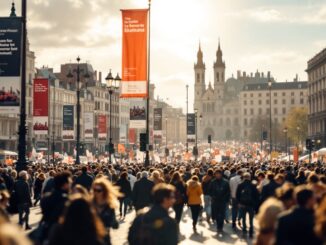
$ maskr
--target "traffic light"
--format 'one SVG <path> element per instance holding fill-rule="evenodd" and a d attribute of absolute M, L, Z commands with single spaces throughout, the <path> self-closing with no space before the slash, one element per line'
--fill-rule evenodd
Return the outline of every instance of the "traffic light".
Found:
<path fill-rule="evenodd" d="M 212 143 L 211 140 L 211 135 L 208 135 L 208 143 L 211 144 Z"/>
<path fill-rule="evenodd" d="M 196 146 L 194 147 L 193 148 L 193 154 L 194 156 L 198 156 L 198 150 Z"/>
<path fill-rule="evenodd" d="M 263 131 L 262 134 L 262 140 L 267 140 L 267 131 Z"/>
<path fill-rule="evenodd" d="M 306 139 L 306 149 L 310 150 L 314 150 L 313 149 L 315 146 L 315 141 L 310 139 Z"/>
<path fill-rule="evenodd" d="M 112 143 L 108 143 L 110 144 L 106 144 L 105 147 L 105 151 L 111 153 L 109 154 L 114 154 L 115 150 L 114 149 L 114 144 Z"/>
<path fill-rule="evenodd" d="M 145 152 L 146 152 L 146 144 L 147 140 L 146 139 L 146 133 L 140 133 L 140 151 Z"/>

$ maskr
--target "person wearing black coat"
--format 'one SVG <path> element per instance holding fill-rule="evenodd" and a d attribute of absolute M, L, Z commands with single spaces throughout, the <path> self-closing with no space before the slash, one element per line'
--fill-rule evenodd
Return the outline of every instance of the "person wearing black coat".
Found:
<path fill-rule="evenodd" d="M 170 184 L 173 185 L 176 189 L 175 195 L 176 199 L 176 201 L 174 205 L 173 204 L 173 208 L 175 212 L 175 218 L 178 224 L 180 223 L 182 217 L 183 209 L 185 202 L 187 201 L 186 188 L 185 184 L 182 179 L 179 173 L 180 172 L 175 172 L 172 177 Z"/>
<path fill-rule="evenodd" d="M 29 220 L 30 208 L 32 205 L 31 195 L 29 186 L 27 182 L 28 174 L 26 171 L 21 171 L 19 174 L 19 178 L 15 183 L 13 189 L 14 194 L 18 209 L 19 215 L 19 223 L 22 227 L 23 226 L 25 222 L 25 229 L 28 230 L 32 228 L 29 225 Z"/>
<path fill-rule="evenodd" d="M 303 186 L 295 188 L 295 195 L 298 206 L 294 208 L 289 210 L 282 214 L 278 219 L 278 225 L 276 229 L 276 245 L 321 245 L 322 243 L 317 237 L 314 232 L 314 228 L 315 220 L 313 207 L 314 209 L 315 201 L 313 191 Z"/>
<path fill-rule="evenodd" d="M 247 231 L 246 226 L 246 215 L 248 212 L 249 218 L 249 237 L 252 238 L 253 236 L 254 227 L 253 222 L 254 217 L 255 209 L 259 202 L 259 194 L 257 189 L 255 185 L 251 183 L 251 177 L 250 173 L 244 173 L 243 176 L 243 181 L 237 188 L 236 194 L 236 198 L 238 203 L 242 218 L 242 227 L 243 235 L 246 235 Z"/>
<path fill-rule="evenodd" d="M 269 173 L 267 176 L 268 180 L 269 178 L 269 183 L 264 186 L 263 185 L 261 196 L 261 203 L 262 203 L 270 197 L 275 196 L 275 190 L 280 186 L 274 179 L 274 175 L 273 173 Z"/>
<path fill-rule="evenodd" d="M 92 185 L 93 181 L 93 177 L 87 173 L 87 168 L 88 167 L 84 166 L 82 168 L 82 174 L 76 178 L 75 184 L 78 184 L 84 187 L 89 191 Z"/>
<path fill-rule="evenodd" d="M 144 170 L 141 174 L 141 178 L 137 181 L 135 183 L 132 194 L 133 203 L 135 207 L 136 211 L 137 211 L 152 204 L 152 199 L 151 192 L 154 186 L 154 183 L 150 180 L 148 180 L 148 173 Z"/>
<path fill-rule="evenodd" d="M 40 173 L 36 179 L 34 185 L 34 206 L 36 206 L 38 202 L 39 200 L 40 202 L 41 196 L 42 188 L 45 178 L 45 177 L 44 173 Z"/>
<path fill-rule="evenodd" d="M 223 179 L 223 175 L 222 170 L 218 169 L 215 172 L 215 178 L 211 183 L 209 187 L 208 193 L 212 198 L 212 212 L 215 217 L 218 232 L 222 232 L 223 230 L 225 216 L 227 204 L 229 202 L 230 198 L 230 189 L 229 184 L 227 180 Z"/>
<path fill-rule="evenodd" d="M 6 187 L 9 192 L 9 194 L 12 190 L 14 185 L 14 179 L 8 174 L 8 170 L 6 169 L 1 170 L 3 171 L 2 175 L 1 176 L 4 180 Z"/>
<path fill-rule="evenodd" d="M 131 196 L 132 195 L 130 182 L 128 180 L 128 174 L 127 172 L 123 172 L 117 182 L 116 185 L 120 187 L 120 191 L 123 195 L 123 197 L 120 197 L 119 200 L 120 205 L 119 208 L 120 213 L 120 217 L 125 217 L 127 210 L 128 207 L 130 202 Z M 123 214 L 122 212 L 122 208 L 124 205 Z"/>

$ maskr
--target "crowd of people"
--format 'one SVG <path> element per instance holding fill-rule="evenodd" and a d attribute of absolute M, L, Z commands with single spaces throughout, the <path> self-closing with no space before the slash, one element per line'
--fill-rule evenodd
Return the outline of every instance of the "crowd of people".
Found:
<path fill-rule="evenodd" d="M 215 228 L 218 235 L 224 235 L 226 225 L 231 226 L 235 233 L 240 231 L 242 238 L 253 239 L 253 243 L 259 245 L 326 244 L 326 164 L 316 163 L 265 161 L 250 161 L 233 160 L 225 162 L 211 164 L 210 162 L 157 163 L 145 168 L 143 164 L 136 163 L 110 164 L 98 162 L 85 165 L 47 164 L 29 164 L 27 169 L 18 173 L 13 167 L 1 166 L 0 174 L 0 244 L 76 244 L 80 245 L 93 244 L 111 244 L 110 229 L 119 229 L 119 223 L 128 215 L 135 215 L 131 210 L 135 209 L 136 215 L 129 228 L 128 239 L 129 244 L 160 244 L 168 245 L 178 244 L 181 238 L 180 225 L 184 212 L 188 212 L 187 207 L 191 214 L 193 233 L 197 234 L 198 222 L 207 222 L 210 226 Z M 21 229 L 30 230 L 29 214 L 31 206 L 40 205 L 42 217 L 38 226 L 27 233 L 22 232 Z M 20 232 L 12 221 L 11 213 L 18 213 Z M 23 235 L 28 233 L 28 238 Z"/>

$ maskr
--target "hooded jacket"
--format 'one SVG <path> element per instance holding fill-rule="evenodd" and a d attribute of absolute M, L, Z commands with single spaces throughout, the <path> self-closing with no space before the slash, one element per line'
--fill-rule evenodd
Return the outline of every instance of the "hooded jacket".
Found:
<path fill-rule="evenodd" d="M 187 183 L 187 188 L 188 204 L 191 205 L 200 205 L 201 203 L 201 196 L 203 193 L 201 185 L 199 182 L 193 180 L 189 180 Z"/>

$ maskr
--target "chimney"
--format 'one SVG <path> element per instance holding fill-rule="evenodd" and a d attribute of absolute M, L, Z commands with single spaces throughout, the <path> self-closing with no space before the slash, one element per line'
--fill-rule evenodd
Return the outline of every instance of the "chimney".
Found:
<path fill-rule="evenodd" d="M 250 73 L 251 79 L 253 76 L 253 72 Z"/>
<path fill-rule="evenodd" d="M 98 78 L 100 83 L 102 83 L 102 72 L 99 72 L 99 78 Z"/>
<path fill-rule="evenodd" d="M 270 71 L 268 71 L 267 76 L 267 77 L 269 80 L 271 76 L 270 75 Z"/>
<path fill-rule="evenodd" d="M 237 72 L 237 79 L 240 79 L 241 77 L 241 71 L 239 69 Z"/>
<path fill-rule="evenodd" d="M 246 76 L 246 72 L 244 70 L 243 75 L 244 79 Z"/>
<path fill-rule="evenodd" d="M 95 70 L 94 73 L 94 80 L 97 81 L 97 70 Z"/>
<path fill-rule="evenodd" d="M 296 82 L 298 82 L 298 74 L 296 74 L 296 76 L 294 80 Z"/>
<path fill-rule="evenodd" d="M 264 78 L 264 72 L 262 72 L 261 75 L 262 78 Z"/>

